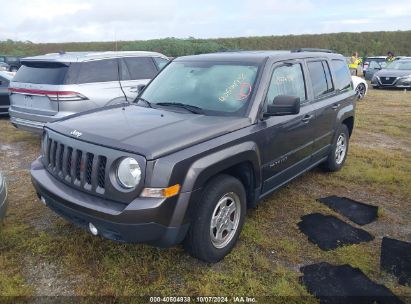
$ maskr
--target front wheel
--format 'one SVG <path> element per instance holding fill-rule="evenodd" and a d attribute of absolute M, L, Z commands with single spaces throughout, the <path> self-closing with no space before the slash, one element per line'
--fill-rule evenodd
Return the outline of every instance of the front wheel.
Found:
<path fill-rule="evenodd" d="M 219 175 L 211 180 L 204 189 L 204 194 L 201 200 L 195 203 L 193 215 L 190 228 L 184 242 L 185 249 L 194 257 L 209 263 L 214 263 L 219 261 L 225 257 L 234 247 L 239 237 L 244 223 L 246 210 L 246 196 L 244 188 L 241 182 L 237 179 L 229 175 Z"/>
<path fill-rule="evenodd" d="M 348 151 L 349 143 L 349 132 L 347 126 L 343 123 L 338 129 L 335 135 L 332 148 L 330 152 L 326 161 L 325 162 L 323 167 L 328 171 L 333 172 L 340 170 L 344 164 L 346 160 Z"/>

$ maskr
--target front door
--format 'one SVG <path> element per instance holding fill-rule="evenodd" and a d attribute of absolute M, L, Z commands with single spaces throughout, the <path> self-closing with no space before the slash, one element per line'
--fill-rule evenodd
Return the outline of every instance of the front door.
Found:
<path fill-rule="evenodd" d="M 264 122 L 264 144 L 262 159 L 263 157 L 263 179 L 264 181 L 262 193 L 266 193 L 291 179 L 310 165 L 310 160 L 313 149 L 314 131 L 312 125 L 314 118 L 314 110 L 311 104 L 308 103 L 307 92 L 302 62 L 296 61 L 275 64 L 266 99 L 265 104 L 269 104 L 273 102 L 274 98 L 279 95 L 283 95 L 299 97 L 301 105 L 300 113 L 295 115 L 275 116 L 267 118 Z"/>

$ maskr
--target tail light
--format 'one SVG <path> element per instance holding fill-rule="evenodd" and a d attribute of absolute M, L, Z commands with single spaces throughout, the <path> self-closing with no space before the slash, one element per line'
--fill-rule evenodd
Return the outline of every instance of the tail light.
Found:
<path fill-rule="evenodd" d="M 9 90 L 10 94 L 14 93 L 26 95 L 39 96 L 47 96 L 50 100 L 55 101 L 75 101 L 85 100 L 89 99 L 85 96 L 77 92 L 71 91 L 57 91 L 37 90 L 33 89 L 13 88 L 9 88 Z"/>

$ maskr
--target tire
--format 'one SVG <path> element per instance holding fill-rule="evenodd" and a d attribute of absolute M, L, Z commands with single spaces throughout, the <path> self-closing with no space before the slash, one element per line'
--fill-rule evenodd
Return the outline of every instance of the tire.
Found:
<path fill-rule="evenodd" d="M 363 83 L 359 83 L 361 84 L 358 84 L 355 90 L 356 91 L 357 99 L 360 100 L 364 99 L 364 98 L 366 94 L 366 87 Z"/>
<path fill-rule="evenodd" d="M 202 198 L 192 206 L 193 213 L 190 227 L 184 242 L 184 248 L 190 255 L 205 262 L 212 263 L 218 262 L 231 252 L 237 241 L 241 232 L 245 220 L 246 208 L 246 195 L 244 187 L 239 180 L 229 175 L 222 174 L 217 176 L 207 183 L 203 191 Z M 229 230 L 231 226 L 233 229 Z"/>
<path fill-rule="evenodd" d="M 333 142 L 332 149 L 329 154 L 327 159 L 323 165 L 323 167 L 326 171 L 333 172 L 340 170 L 344 164 L 346 160 L 348 152 L 349 144 L 349 132 L 347 127 L 345 124 L 341 124 L 336 133 Z M 337 156 L 337 149 L 339 150 Z"/>

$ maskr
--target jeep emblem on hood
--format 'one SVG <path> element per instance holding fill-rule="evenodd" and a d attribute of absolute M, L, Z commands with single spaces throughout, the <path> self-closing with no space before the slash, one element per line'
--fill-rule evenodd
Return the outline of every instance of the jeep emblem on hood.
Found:
<path fill-rule="evenodd" d="M 82 133 L 76 130 L 72 130 L 74 131 L 70 132 L 70 135 L 77 137 L 77 138 L 81 136 L 82 134 Z"/>

